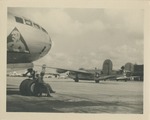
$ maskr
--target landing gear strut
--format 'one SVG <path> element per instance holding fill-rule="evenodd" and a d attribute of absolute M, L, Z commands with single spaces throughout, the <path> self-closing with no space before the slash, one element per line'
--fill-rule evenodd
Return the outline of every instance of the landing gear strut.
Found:
<path fill-rule="evenodd" d="M 79 82 L 79 79 L 75 79 L 75 82 Z"/>
<path fill-rule="evenodd" d="M 74 78 L 75 82 L 79 82 L 78 75 L 78 73 L 76 73 L 75 80 Z"/>
<path fill-rule="evenodd" d="M 100 76 L 100 74 L 96 72 L 94 76 L 95 82 L 95 83 L 99 83 L 99 80 L 98 80 Z"/>
<path fill-rule="evenodd" d="M 19 88 L 20 90 L 21 95 L 29 96 L 33 96 L 34 94 L 34 92 L 35 80 L 36 82 L 35 77 L 35 71 L 31 68 L 29 69 L 28 70 L 26 74 L 24 74 L 24 76 L 28 74 L 29 72 L 31 76 L 30 75 L 31 79 L 26 79 L 22 81 Z"/>
<path fill-rule="evenodd" d="M 99 83 L 99 80 L 95 80 L 95 83 Z"/>

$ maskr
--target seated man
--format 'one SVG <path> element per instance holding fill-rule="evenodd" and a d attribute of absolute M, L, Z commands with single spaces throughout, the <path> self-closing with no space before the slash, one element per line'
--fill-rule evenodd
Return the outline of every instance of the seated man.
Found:
<path fill-rule="evenodd" d="M 52 90 L 51 86 L 47 83 L 44 82 L 43 79 L 41 79 L 40 75 L 37 75 L 37 78 L 35 84 L 35 92 L 36 96 L 42 96 L 42 93 L 46 93 L 48 97 L 51 97 L 50 93 L 54 93 L 56 92 Z"/>
<path fill-rule="evenodd" d="M 44 82 L 43 77 L 45 73 L 45 67 L 42 67 L 42 69 L 41 73 L 36 75 L 37 78 L 35 84 L 35 92 L 36 96 L 41 96 L 43 92 L 44 93 L 47 93 L 47 96 L 50 97 L 51 97 L 50 93 L 54 93 L 56 92 L 52 90 L 51 86 L 47 83 Z"/>

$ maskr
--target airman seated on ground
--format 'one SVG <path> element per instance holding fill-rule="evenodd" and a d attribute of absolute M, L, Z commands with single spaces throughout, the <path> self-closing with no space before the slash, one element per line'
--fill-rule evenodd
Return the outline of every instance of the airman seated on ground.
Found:
<path fill-rule="evenodd" d="M 45 73 L 45 70 L 46 66 L 42 66 L 42 70 L 40 74 L 36 74 L 35 90 L 35 95 L 38 96 L 42 96 L 42 93 L 46 93 L 48 97 L 51 97 L 50 93 L 54 93 L 56 92 L 52 90 L 51 86 L 47 83 L 44 82 L 43 77 Z"/>

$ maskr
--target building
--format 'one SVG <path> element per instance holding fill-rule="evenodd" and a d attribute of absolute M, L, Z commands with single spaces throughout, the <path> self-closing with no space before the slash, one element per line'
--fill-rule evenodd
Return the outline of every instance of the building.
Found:
<path fill-rule="evenodd" d="M 140 77 L 139 80 L 143 80 L 144 76 L 144 65 L 136 65 L 135 63 L 134 68 L 134 72 L 131 74 L 134 76 L 139 76 Z"/>
<path fill-rule="evenodd" d="M 130 71 L 132 73 L 129 75 L 133 76 L 133 79 L 136 80 L 142 80 L 143 82 L 144 74 L 144 65 L 139 65 L 130 63 L 126 63 L 125 65 L 125 69 L 126 71 Z"/>

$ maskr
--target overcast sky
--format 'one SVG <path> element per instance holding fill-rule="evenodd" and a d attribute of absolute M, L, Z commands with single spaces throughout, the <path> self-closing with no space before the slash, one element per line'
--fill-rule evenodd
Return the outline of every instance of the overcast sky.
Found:
<path fill-rule="evenodd" d="M 26 17 L 37 23 L 43 27 L 47 30 L 53 42 L 53 45 L 50 52 L 46 56 L 39 60 L 34 63 L 37 64 L 41 64 L 42 62 L 47 64 L 47 66 L 52 66 L 66 68 L 81 68 L 79 67 L 88 68 L 93 68 L 95 67 L 102 68 L 103 61 L 106 59 L 111 59 L 113 63 L 113 69 L 120 69 L 121 66 L 128 62 L 140 64 L 144 64 L 144 11 L 141 9 L 111 9 L 79 8 L 8 8 L 8 11 L 17 15 Z"/>

